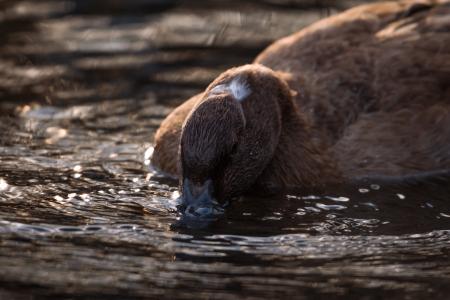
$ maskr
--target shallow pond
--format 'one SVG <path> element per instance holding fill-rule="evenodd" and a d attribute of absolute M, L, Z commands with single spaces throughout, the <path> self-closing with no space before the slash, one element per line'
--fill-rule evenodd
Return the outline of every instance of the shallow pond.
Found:
<path fill-rule="evenodd" d="M 5 1 L 2 23 L 11 27 L 3 32 L 0 124 L 0 299 L 66 299 L 212 298 L 216 299 L 301 297 L 364 299 L 447 297 L 450 293 L 450 179 L 443 177 L 404 186 L 388 185 L 382 182 L 369 182 L 317 192 L 295 191 L 267 198 L 246 198 L 231 204 L 223 217 L 206 226 L 182 226 L 177 208 L 177 182 L 154 173 L 149 166 L 154 132 L 165 115 L 176 105 L 203 87 L 222 70 L 232 65 L 248 62 L 267 43 L 329 13 L 322 10 L 260 6 L 251 3 L 242 14 L 227 10 L 219 4 L 210 8 L 155 1 L 166 5 L 142 7 L 143 1 L 130 1 L 130 10 L 122 11 L 118 0 L 111 6 L 90 6 L 85 2 L 23 2 Z M 257 34 L 263 25 L 271 29 L 263 34 Z M 158 14 L 146 13 L 158 9 Z"/>

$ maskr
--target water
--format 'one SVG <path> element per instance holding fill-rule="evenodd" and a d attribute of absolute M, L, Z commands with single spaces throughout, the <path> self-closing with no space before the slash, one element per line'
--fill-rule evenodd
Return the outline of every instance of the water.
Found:
<path fill-rule="evenodd" d="M 224 216 L 206 226 L 182 226 L 177 209 L 177 182 L 153 172 L 149 165 L 154 131 L 167 113 L 189 95 L 198 91 L 221 71 L 232 65 L 247 62 L 269 42 L 329 12 L 276 9 L 269 13 L 266 6 L 251 6 L 242 15 L 219 7 L 157 6 L 161 14 L 138 14 L 140 1 L 131 1 L 130 10 L 108 11 L 102 5 L 91 7 L 83 2 L 68 2 L 63 5 L 52 2 L 23 2 L 19 5 L 7 1 L 4 5 L 10 12 L 1 21 L 9 26 L 3 34 L 0 124 L 0 299 L 66 299 L 217 298 L 221 299 L 303 297 L 361 299 L 397 298 L 416 299 L 428 297 L 446 298 L 450 293 L 450 183 L 445 177 L 403 186 L 374 182 L 331 188 L 325 191 L 293 191 L 268 198 L 248 198 L 239 200 L 228 207 Z M 248 34 L 261 23 L 270 27 L 266 35 Z M 209 28 L 202 27 L 203 17 L 213 13 Z M 252 43 L 236 43 L 246 34 L 252 38 Z M 187 41 L 181 37 L 193 33 L 199 39 Z"/>

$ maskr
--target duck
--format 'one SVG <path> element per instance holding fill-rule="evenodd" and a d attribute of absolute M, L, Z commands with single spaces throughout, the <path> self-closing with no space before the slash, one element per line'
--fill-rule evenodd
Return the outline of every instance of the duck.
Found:
<path fill-rule="evenodd" d="M 167 116 L 155 134 L 152 165 L 162 172 L 178 178 L 183 202 L 187 205 L 213 203 L 226 203 L 240 196 L 255 193 L 263 194 L 272 189 L 280 190 L 296 187 L 314 188 L 343 183 L 372 176 L 386 176 L 392 178 L 402 178 L 428 172 L 450 170 L 450 2 L 439 0 L 417 1 L 405 0 L 361 5 L 319 21 L 293 34 L 276 41 L 260 53 L 252 63 L 232 68 L 222 73 L 202 92 L 187 100 Z"/>

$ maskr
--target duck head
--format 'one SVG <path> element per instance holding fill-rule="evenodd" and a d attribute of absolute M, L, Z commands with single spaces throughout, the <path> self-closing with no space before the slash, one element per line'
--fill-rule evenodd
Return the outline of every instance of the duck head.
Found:
<path fill-rule="evenodd" d="M 286 83 L 277 76 L 271 69 L 258 65 L 249 65 L 228 70 L 216 79 L 205 91 L 202 98 L 190 112 L 182 128 L 179 152 L 179 157 L 181 164 L 181 172 L 180 181 L 183 203 L 191 213 L 211 212 L 206 207 L 215 204 L 223 205 L 232 199 L 245 193 L 256 181 L 271 160 L 278 144 L 281 130 L 280 98 L 290 97 L 289 90 Z"/>

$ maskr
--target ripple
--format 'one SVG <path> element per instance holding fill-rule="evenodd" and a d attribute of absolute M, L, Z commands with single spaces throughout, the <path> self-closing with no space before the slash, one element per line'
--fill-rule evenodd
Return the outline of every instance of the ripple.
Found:
<path fill-rule="evenodd" d="M 339 197 L 325 196 L 325 198 L 333 201 L 340 202 L 346 202 L 350 201 L 350 198 L 341 196 Z"/>
<path fill-rule="evenodd" d="M 83 230 L 77 227 L 67 226 L 64 227 L 60 227 L 56 229 L 63 232 L 80 232 Z"/>
<path fill-rule="evenodd" d="M 400 200 L 404 200 L 406 198 L 405 195 L 398 193 L 396 195 Z"/>
<path fill-rule="evenodd" d="M 4 191 L 8 189 L 9 186 L 7 182 L 2 178 L 0 178 L 0 191 Z"/>
<path fill-rule="evenodd" d="M 346 206 L 340 205 L 328 205 L 320 203 L 316 203 L 316 207 L 317 207 L 324 210 L 342 210 L 347 208 Z"/>

